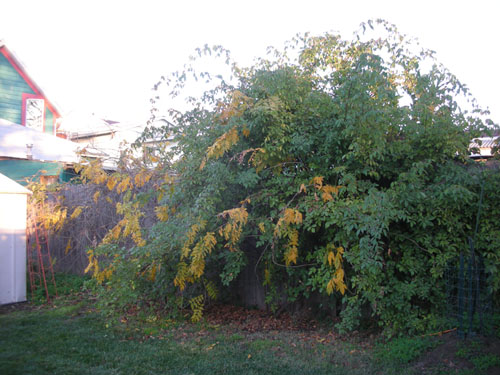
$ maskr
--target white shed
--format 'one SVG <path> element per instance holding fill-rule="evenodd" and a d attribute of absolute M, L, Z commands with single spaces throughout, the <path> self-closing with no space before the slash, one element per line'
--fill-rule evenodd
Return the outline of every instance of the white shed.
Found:
<path fill-rule="evenodd" d="M 0 305 L 5 304 L 26 301 L 26 248 L 27 198 L 30 191 L 2 174 L 0 174 Z"/>

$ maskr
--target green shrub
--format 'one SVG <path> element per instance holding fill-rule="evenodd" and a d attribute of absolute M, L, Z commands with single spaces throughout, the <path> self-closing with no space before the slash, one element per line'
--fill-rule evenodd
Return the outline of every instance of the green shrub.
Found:
<path fill-rule="evenodd" d="M 91 256 L 94 275 L 102 284 L 109 303 L 119 306 L 135 300 L 156 300 L 168 307 L 192 308 L 194 321 L 201 318 L 204 305 L 217 297 L 221 288 L 231 288 L 247 266 L 266 290 L 265 302 L 275 311 L 290 303 L 306 300 L 316 293 L 338 307 L 343 318 L 341 330 L 355 330 L 364 319 L 375 321 L 389 334 L 424 331 L 434 325 L 446 304 L 443 274 L 450 261 L 467 248 L 467 238 L 473 236 L 481 188 L 484 182 L 485 191 L 476 249 L 484 258 L 489 280 L 497 294 L 500 287 L 500 233 L 498 229 L 500 172 L 497 167 L 485 168 L 469 160 L 469 140 L 491 131 L 464 85 L 436 60 L 430 51 L 413 52 L 415 46 L 392 25 L 377 20 L 378 32 L 373 38 L 362 32 L 352 42 L 331 34 L 297 37 L 293 58 L 275 50 L 274 60 L 260 60 L 245 70 L 233 64 L 234 85 L 214 77 L 215 88 L 194 99 L 193 109 L 176 113 L 172 123 L 147 129 L 141 140 L 168 139 L 174 143 L 170 151 L 159 146 L 154 158 L 154 173 L 146 168 L 136 173 L 133 182 L 125 167 L 110 176 L 91 168 L 85 175 L 109 189 L 119 189 L 123 199 L 116 206 L 123 218 Z M 146 229 L 140 227 L 141 208 L 146 201 L 155 202 L 158 221 Z M 163 81 L 177 94 L 192 71 L 192 67 Z M 149 192 L 139 194 L 133 188 L 146 172 L 158 177 Z M 220 47 L 199 51 L 200 55 L 212 53 L 230 59 L 229 53 Z M 475 112 L 469 113 L 457 104 L 462 98 L 470 99 Z M 130 246 L 120 246 L 127 235 L 135 242 Z"/>

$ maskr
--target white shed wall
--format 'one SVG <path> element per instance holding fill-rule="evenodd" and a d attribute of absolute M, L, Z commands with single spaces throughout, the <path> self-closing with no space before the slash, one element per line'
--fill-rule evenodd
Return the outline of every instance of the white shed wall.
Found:
<path fill-rule="evenodd" d="M 27 194 L 14 193 L 14 194 L 0 192 L 0 305 L 5 304 L 26 301 L 26 223 L 27 201 Z"/>

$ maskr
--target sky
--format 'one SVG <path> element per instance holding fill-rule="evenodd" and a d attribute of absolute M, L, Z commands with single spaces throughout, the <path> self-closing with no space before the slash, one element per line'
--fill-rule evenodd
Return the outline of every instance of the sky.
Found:
<path fill-rule="evenodd" d="M 421 46 L 436 51 L 436 58 L 469 87 L 481 106 L 490 109 L 492 119 L 500 124 L 500 76 L 499 72 L 500 34 L 498 19 L 500 4 L 497 0 L 454 1 L 442 0 L 397 1 L 277 0 L 228 1 L 224 0 L 131 1 L 99 0 L 0 0 L 0 36 L 26 66 L 30 74 L 44 89 L 50 100 L 54 101 L 66 116 L 77 113 L 93 113 L 97 116 L 124 122 L 145 123 L 149 117 L 150 99 L 154 94 L 152 88 L 162 75 L 181 69 L 197 46 L 219 44 L 230 50 L 234 59 L 242 65 L 250 65 L 255 57 L 263 57 L 268 46 L 281 47 L 297 33 L 309 32 L 315 35 L 336 31 L 349 40 L 361 23 L 370 19 L 382 18 L 396 25 L 400 31 L 419 40 Z"/>

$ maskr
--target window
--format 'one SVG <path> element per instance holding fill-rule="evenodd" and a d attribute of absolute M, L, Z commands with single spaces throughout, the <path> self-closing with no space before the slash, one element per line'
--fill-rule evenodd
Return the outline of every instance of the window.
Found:
<path fill-rule="evenodd" d="M 35 129 L 44 132 L 45 105 L 45 100 L 41 97 L 35 95 L 27 94 L 23 94 L 22 123 L 24 126 Z"/>

